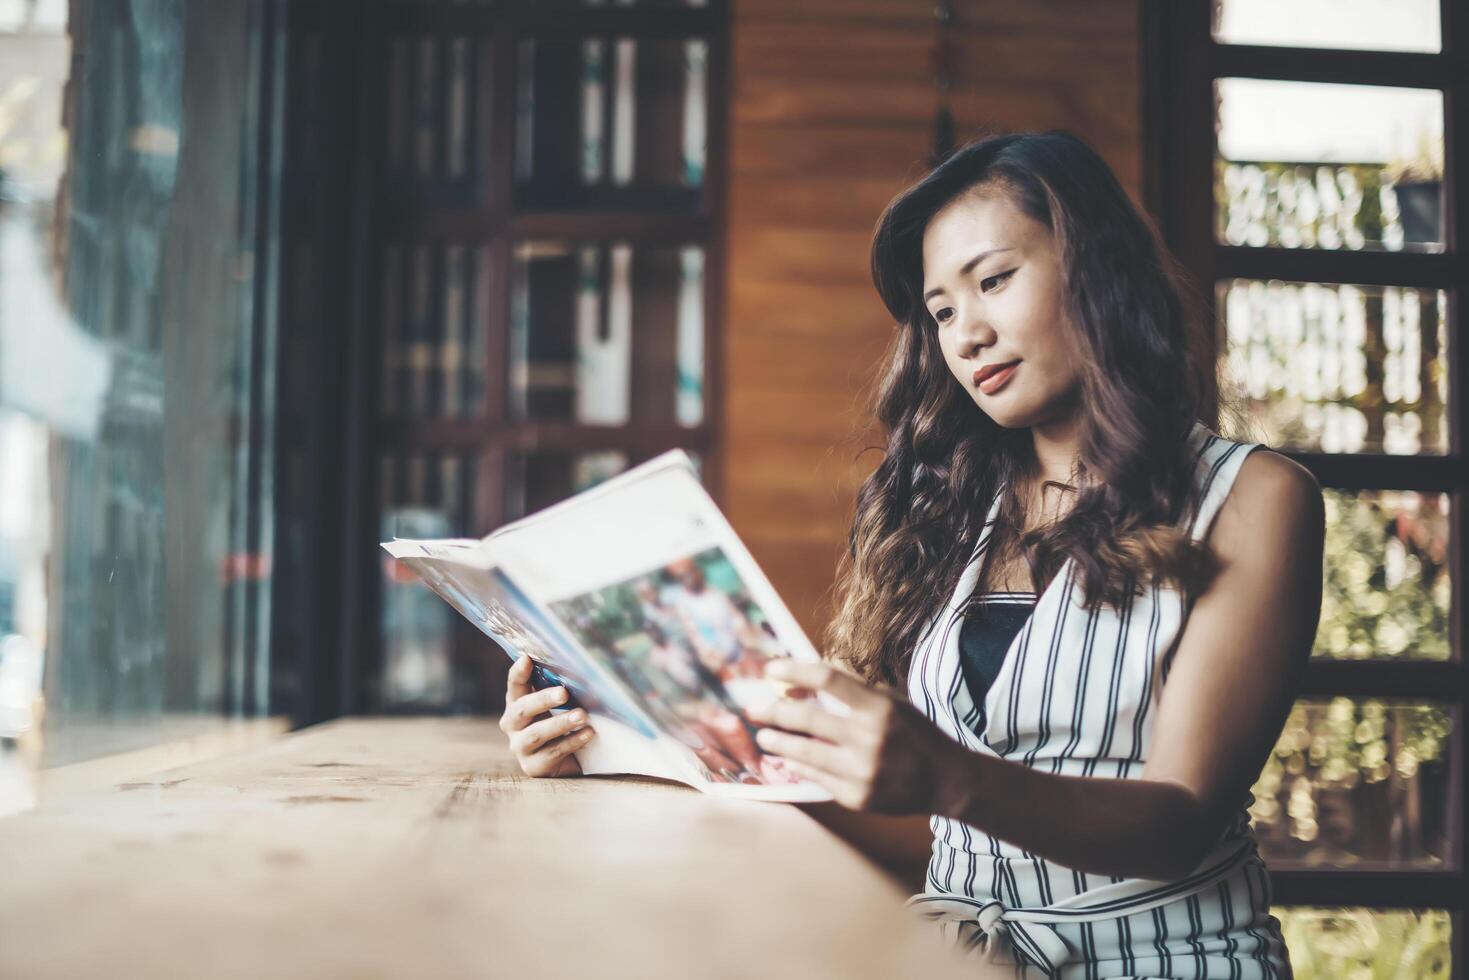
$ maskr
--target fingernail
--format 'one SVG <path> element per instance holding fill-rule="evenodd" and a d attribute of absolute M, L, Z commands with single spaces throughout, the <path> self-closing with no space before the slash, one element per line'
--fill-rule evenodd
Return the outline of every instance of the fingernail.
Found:
<path fill-rule="evenodd" d="M 769 747 L 775 740 L 775 734 L 768 729 L 759 729 L 756 733 L 755 737 L 758 744 L 765 747 Z"/>
<path fill-rule="evenodd" d="M 571 712 L 571 719 L 573 723 L 580 724 L 586 720 L 586 716 L 584 712 L 580 710 Z"/>
<path fill-rule="evenodd" d="M 766 662 L 765 667 L 765 675 L 776 678 L 787 676 L 788 666 L 786 662 L 782 660 L 771 660 Z"/>

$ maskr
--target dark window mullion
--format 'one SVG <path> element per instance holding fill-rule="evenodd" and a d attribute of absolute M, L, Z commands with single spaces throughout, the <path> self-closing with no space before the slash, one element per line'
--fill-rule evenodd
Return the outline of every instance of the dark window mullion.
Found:
<path fill-rule="evenodd" d="M 1457 912 L 1464 910 L 1466 882 L 1462 873 L 1455 871 L 1426 871 L 1302 870 L 1272 868 L 1270 873 L 1274 902 L 1278 906 L 1295 905 L 1341 907 L 1362 906 L 1376 908 L 1446 909 Z"/>
<path fill-rule="evenodd" d="M 1334 660 L 1313 658 L 1307 666 L 1299 694 L 1304 697 L 1327 697 L 1336 696 L 1382 698 L 1405 698 L 1441 701 L 1449 697 L 1464 684 L 1464 671 L 1461 663 L 1450 661 L 1423 661 L 1399 659 L 1357 660 Z"/>
<path fill-rule="evenodd" d="M 1461 459 L 1452 456 L 1339 454 L 1282 450 L 1276 451 L 1298 462 L 1314 474 L 1323 487 L 1348 490 L 1410 490 L 1426 492 L 1453 492 L 1463 485 L 1461 473 L 1464 464 Z"/>
<path fill-rule="evenodd" d="M 1219 279 L 1231 278 L 1440 289 L 1448 289 L 1455 283 L 1461 261 L 1455 256 L 1443 253 L 1368 251 L 1216 245 L 1214 263 Z"/>
<path fill-rule="evenodd" d="M 1288 81 L 1437 89 L 1448 89 L 1452 84 L 1455 60 L 1440 53 L 1398 52 L 1224 44 L 1215 42 L 1211 48 L 1211 66 L 1215 77 L 1239 77 Z"/>

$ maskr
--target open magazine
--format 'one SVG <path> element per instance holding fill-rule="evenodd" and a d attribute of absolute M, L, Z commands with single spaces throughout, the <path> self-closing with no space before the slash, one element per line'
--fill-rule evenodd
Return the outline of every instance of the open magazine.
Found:
<path fill-rule="evenodd" d="M 763 678 L 764 663 L 775 656 L 817 661 L 819 655 L 700 482 L 688 454 L 676 449 L 478 540 L 394 540 L 381 545 L 513 657 L 532 657 L 534 687 L 565 685 L 571 697 L 553 713 L 584 707 L 595 735 L 576 755 L 584 773 L 637 773 L 677 780 L 708 792 L 765 800 L 816 801 L 833 799 L 823 787 L 797 777 L 754 742 L 755 724 L 744 709 L 788 694 L 788 685 Z M 839 713 L 848 711 L 842 703 L 820 692 L 822 704 Z"/>

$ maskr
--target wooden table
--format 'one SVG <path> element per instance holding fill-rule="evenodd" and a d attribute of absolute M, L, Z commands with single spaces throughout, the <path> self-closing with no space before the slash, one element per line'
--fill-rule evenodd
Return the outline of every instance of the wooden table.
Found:
<path fill-rule="evenodd" d="M 492 720 L 350 719 L 306 729 L 267 745 L 67 798 L 0 822 L 0 979 L 215 978 L 346 980 L 398 977 L 804 977 L 981 977 L 976 965 L 960 963 L 902 909 L 903 890 L 794 806 L 715 799 L 676 784 L 628 776 L 548 780 L 523 778 Z"/>

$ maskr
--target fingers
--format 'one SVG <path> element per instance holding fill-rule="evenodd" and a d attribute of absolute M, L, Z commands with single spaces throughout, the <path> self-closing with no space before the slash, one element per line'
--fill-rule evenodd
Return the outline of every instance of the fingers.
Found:
<path fill-rule="evenodd" d="M 565 686 L 556 686 L 527 694 L 516 699 L 508 705 L 502 717 L 500 726 L 503 732 L 510 734 L 525 728 L 531 721 L 551 708 L 565 703 L 569 696 Z"/>
<path fill-rule="evenodd" d="M 795 776 L 816 784 L 829 791 L 839 804 L 849 807 L 851 799 L 856 799 L 861 793 L 861 788 L 850 780 L 813 765 L 806 765 L 790 758 L 783 757 L 785 769 Z"/>
<path fill-rule="evenodd" d="M 807 733 L 833 742 L 844 743 L 852 738 L 851 721 L 837 717 L 810 699 L 796 700 L 778 700 L 762 705 L 750 706 L 745 712 L 752 720 L 792 731 Z"/>
<path fill-rule="evenodd" d="M 507 692 L 506 703 L 509 704 L 533 691 L 531 683 L 533 661 L 529 656 L 522 654 L 512 665 L 509 671 L 507 679 Z"/>
<path fill-rule="evenodd" d="M 592 729 L 584 727 L 576 731 L 561 736 L 547 743 L 533 754 L 520 758 L 522 769 L 528 776 L 539 777 L 568 774 L 562 771 L 566 758 L 586 745 L 595 734 Z"/>
<path fill-rule="evenodd" d="M 587 721 L 586 713 L 581 709 L 575 709 L 531 724 L 513 733 L 510 739 L 510 747 L 517 756 L 528 756 L 556 738 L 583 727 Z"/>
<path fill-rule="evenodd" d="M 765 676 L 771 679 L 795 684 L 812 689 L 825 691 L 854 709 L 879 695 L 858 678 L 824 662 L 806 662 L 777 657 L 765 663 Z"/>
<path fill-rule="evenodd" d="M 861 788 L 855 783 L 816 767 L 787 758 L 783 761 L 787 769 L 797 777 L 817 784 L 828 790 L 838 804 L 850 808 L 857 809 L 861 806 L 863 794 Z"/>
<path fill-rule="evenodd" d="M 571 755 L 590 741 L 594 733 L 587 725 L 587 714 L 581 709 L 539 719 L 552 708 L 569 700 L 569 693 L 563 685 L 537 691 L 531 685 L 534 664 L 530 656 L 522 655 L 513 663 L 507 676 L 506 708 L 499 722 L 501 730 L 511 736 L 510 746 L 524 772 L 531 777 L 551 777 L 577 774 L 579 768 Z"/>
<path fill-rule="evenodd" d="M 798 778 L 817 784 L 829 791 L 836 802 L 851 809 L 864 809 L 867 803 L 867 791 L 860 780 L 854 778 L 851 762 L 841 748 L 800 736 L 786 735 L 763 728 L 757 735 L 757 740 L 763 748 L 779 757 L 787 770 Z"/>
<path fill-rule="evenodd" d="M 756 740 L 762 749 L 794 761 L 818 768 L 841 778 L 849 778 L 854 768 L 849 751 L 845 747 L 798 735 L 794 735 L 767 728 L 757 731 Z"/>

